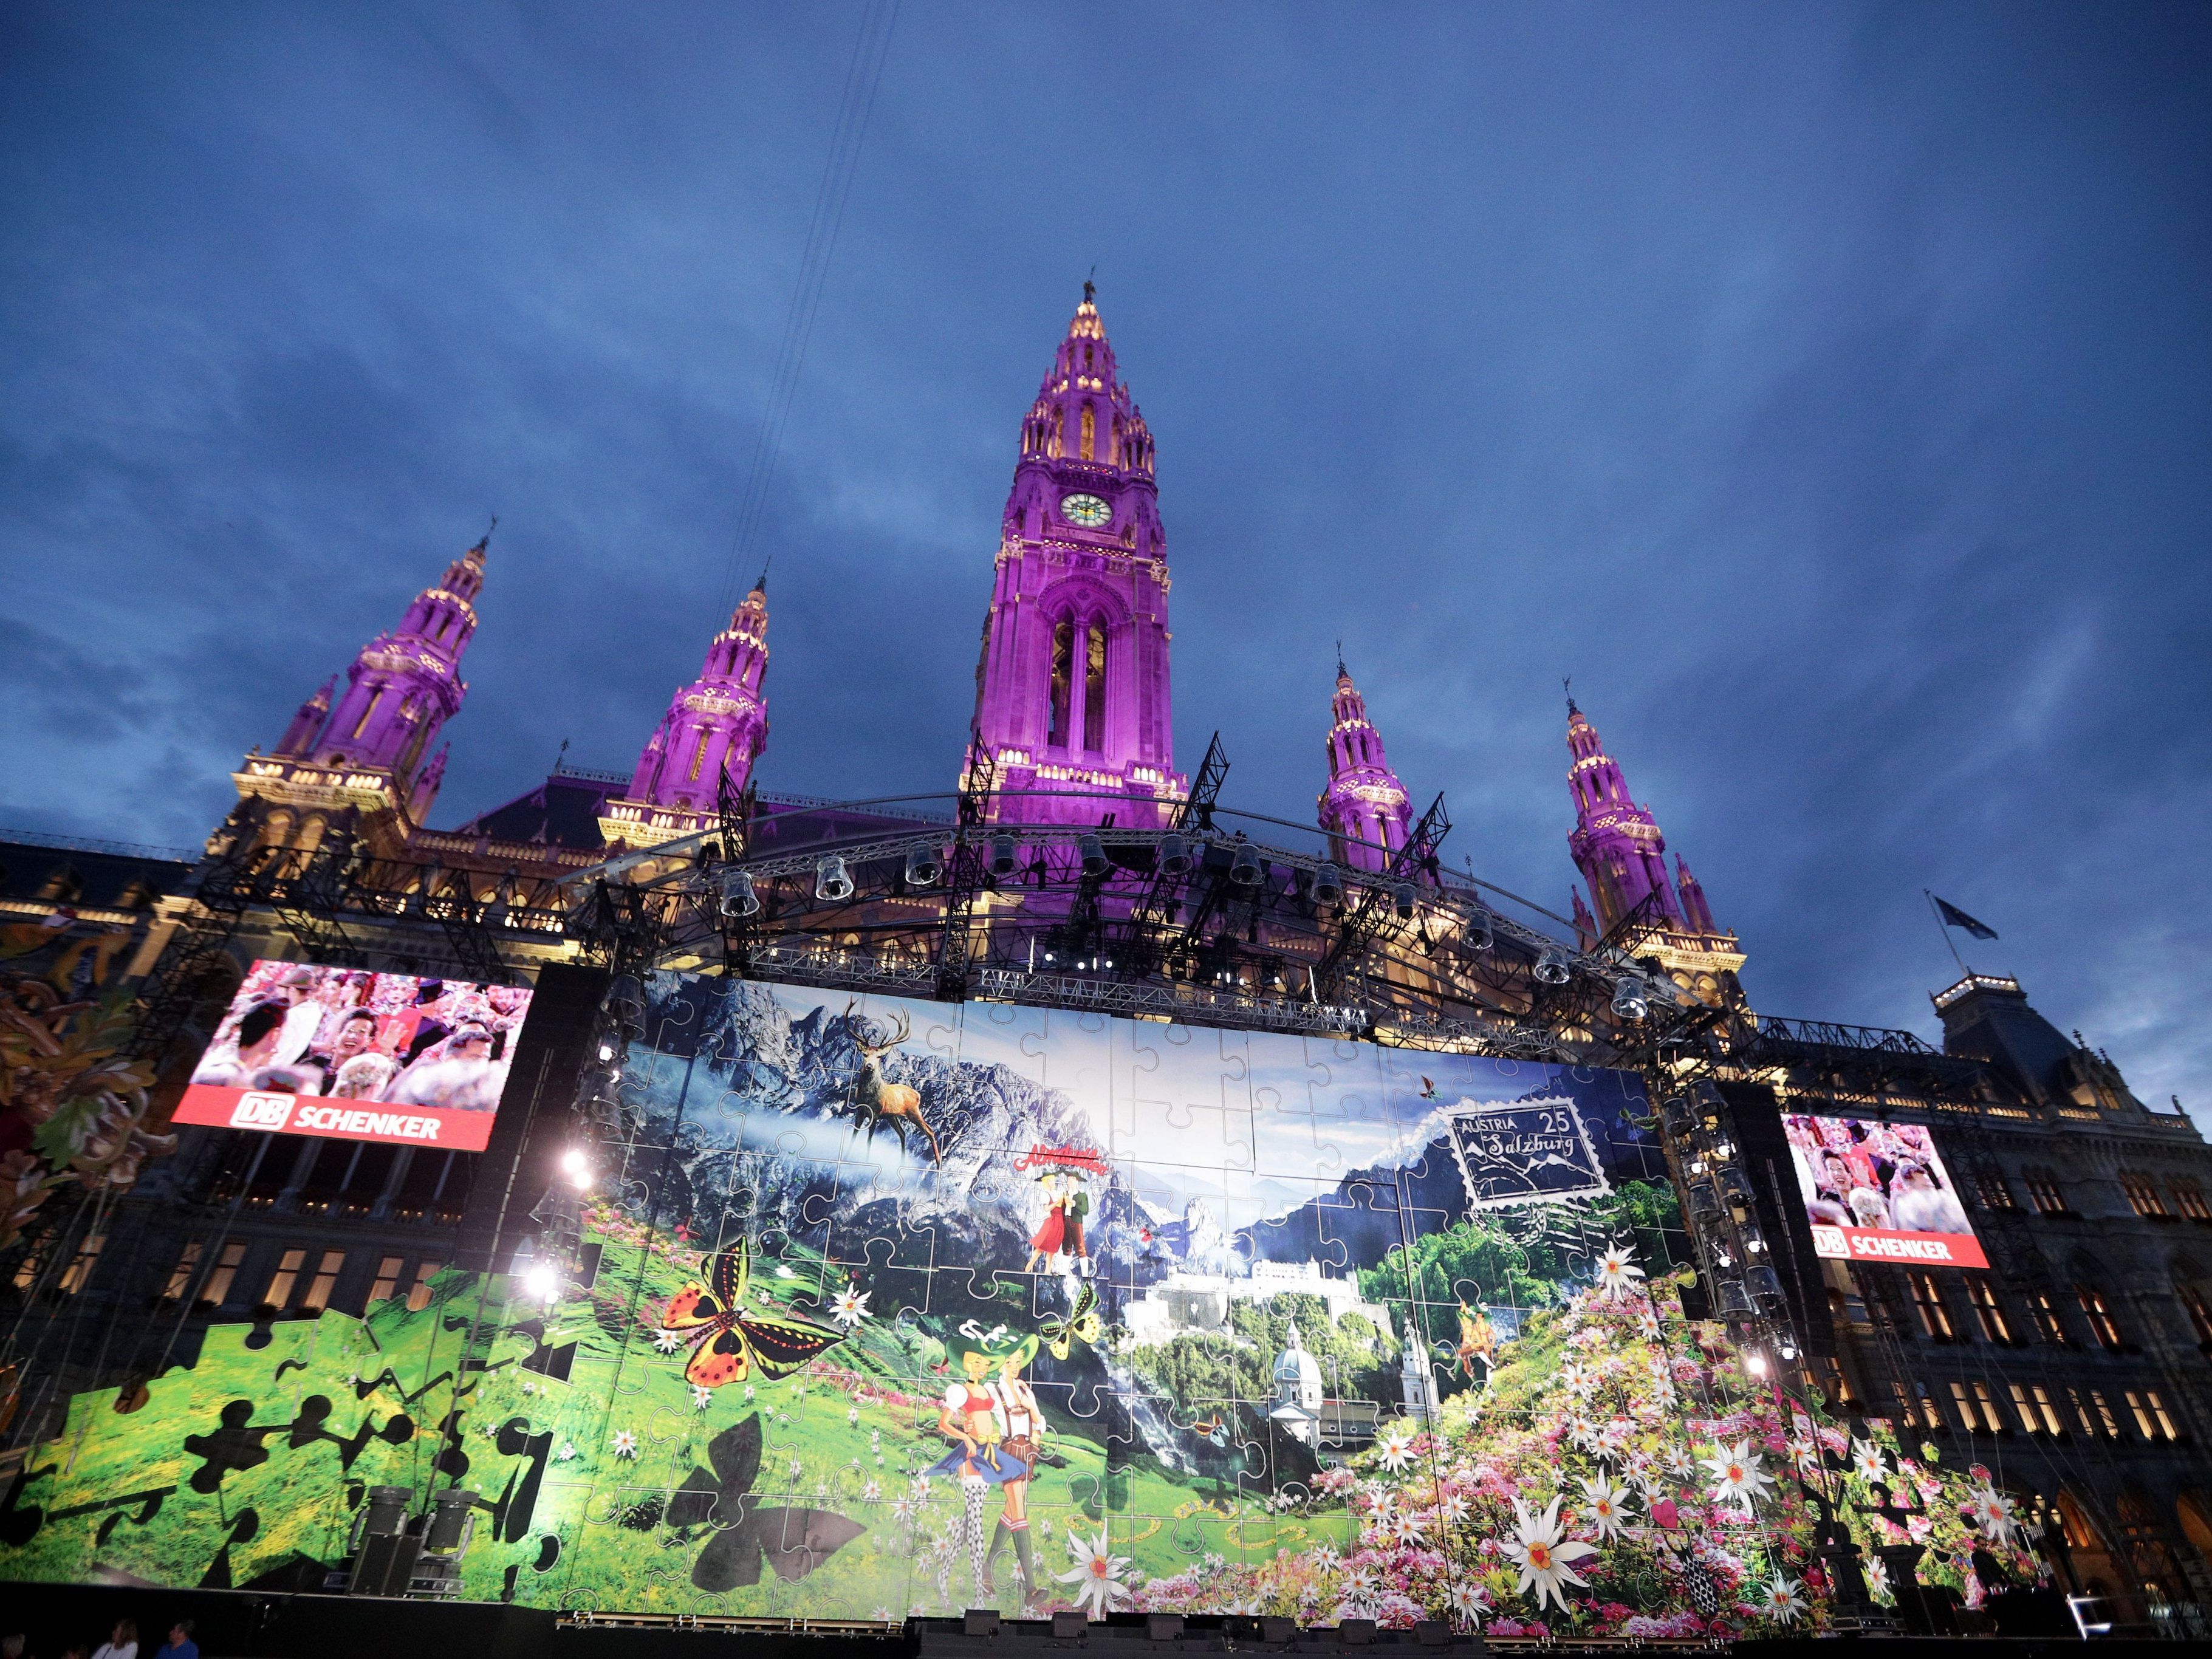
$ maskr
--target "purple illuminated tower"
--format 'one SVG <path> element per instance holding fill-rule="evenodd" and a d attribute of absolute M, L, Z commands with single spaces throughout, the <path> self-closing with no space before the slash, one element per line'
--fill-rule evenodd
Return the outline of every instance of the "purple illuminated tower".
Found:
<path fill-rule="evenodd" d="M 1589 920 L 1576 895 L 1577 927 L 1609 933 L 1632 915 L 1635 917 L 1620 942 L 1634 956 L 1657 960 L 1675 982 L 1710 1004 L 1736 995 L 1734 975 L 1745 959 L 1734 935 L 1717 928 L 1702 888 L 1679 860 L 1680 895 L 1666 872 L 1664 836 L 1647 807 L 1633 802 L 1619 765 L 1604 750 L 1599 735 L 1569 697 L 1567 736 L 1571 758 L 1568 776 L 1578 821 L 1569 839 L 1571 856 L 1584 877 L 1597 914 Z"/>
<path fill-rule="evenodd" d="M 1410 817 L 1409 796 L 1388 762 L 1382 741 L 1368 718 L 1364 700 L 1340 659 L 1333 706 L 1334 723 L 1328 742 L 1329 782 L 1318 799 L 1320 825 L 1329 836 L 1333 858 L 1341 865 L 1380 873 L 1407 838 Z"/>
<path fill-rule="evenodd" d="M 766 642 L 768 619 L 764 574 L 732 615 L 728 627 L 713 639 L 699 678 L 678 690 L 641 755 L 628 794 L 606 801 L 599 820 L 605 839 L 636 846 L 655 844 L 702 827 L 717 814 L 720 778 L 726 775 L 733 789 L 743 790 L 753 763 L 766 746 L 768 728 L 763 683 L 769 653 Z"/>
<path fill-rule="evenodd" d="M 995 763 L 996 817 L 1041 823 L 1096 823 L 1110 812 L 1122 826 L 1160 823 L 1159 803 L 1181 799 L 1188 785 L 1173 765 L 1167 598 L 1170 584 L 1155 486 L 1153 441 L 1117 369 L 1087 282 L 1083 300 L 1021 429 L 1021 451 L 1003 521 L 992 600 L 983 629 L 975 725 L 965 777 L 985 754 Z"/>
<path fill-rule="evenodd" d="M 345 672 L 347 686 L 332 706 L 337 676 L 297 711 L 272 757 L 249 757 L 237 780 L 242 793 L 315 802 L 323 795 L 368 809 L 397 805 L 417 825 L 428 814 L 443 773 L 442 757 L 423 759 L 442 728 L 460 709 L 468 688 L 458 673 L 460 659 L 478 624 L 474 602 L 482 588 L 489 533 L 447 567 L 440 583 L 418 593 L 397 627 L 367 643 Z"/>

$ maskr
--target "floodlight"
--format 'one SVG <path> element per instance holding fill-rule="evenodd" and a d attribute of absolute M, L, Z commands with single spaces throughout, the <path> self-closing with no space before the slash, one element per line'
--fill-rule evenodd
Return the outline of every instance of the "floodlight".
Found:
<path fill-rule="evenodd" d="M 1534 978 L 1540 983 L 1554 986 L 1565 984 L 1571 977 L 1570 962 L 1565 953 L 1556 946 L 1547 946 L 1541 950 L 1532 970 Z"/>
<path fill-rule="evenodd" d="M 1331 861 L 1323 861 L 1317 867 L 1314 874 L 1312 887 L 1313 896 L 1317 902 L 1334 904 L 1341 902 L 1345 892 L 1342 877 L 1336 865 Z"/>
<path fill-rule="evenodd" d="M 840 855 L 832 854 L 824 856 L 817 861 L 815 892 L 817 898 L 834 902 L 842 901 L 853 896 L 855 888 L 844 859 Z"/>
<path fill-rule="evenodd" d="M 759 910 L 760 905 L 750 872 L 741 869 L 726 872 L 721 881 L 720 907 L 726 917 L 740 918 L 752 915 Z"/>

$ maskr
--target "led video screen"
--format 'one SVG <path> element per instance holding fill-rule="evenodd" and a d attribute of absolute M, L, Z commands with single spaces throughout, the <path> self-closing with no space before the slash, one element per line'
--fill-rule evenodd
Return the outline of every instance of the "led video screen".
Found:
<path fill-rule="evenodd" d="M 1955 1183 L 1923 1126 L 1790 1114 L 1784 1126 L 1817 1255 L 1849 1261 L 1984 1268 L 1989 1265 L 1972 1229 Z"/>
<path fill-rule="evenodd" d="M 478 1152 L 486 1146 L 532 994 L 527 988 L 258 959 L 251 967 L 196 1068 L 174 1119 L 179 1122 Z"/>

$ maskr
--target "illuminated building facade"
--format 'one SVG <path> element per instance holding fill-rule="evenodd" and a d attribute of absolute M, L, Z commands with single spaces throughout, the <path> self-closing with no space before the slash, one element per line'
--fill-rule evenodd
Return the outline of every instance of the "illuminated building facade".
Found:
<path fill-rule="evenodd" d="M 1753 1013 L 1736 975 L 1746 958 L 1602 744 L 1570 702 L 1571 854 L 1587 890 L 1567 928 L 1510 922 L 1430 856 L 1404 911 L 1370 883 L 1417 835 L 1410 796 L 1340 664 L 1312 850 L 1261 848 L 1178 811 L 1194 787 L 1173 757 L 1165 556 L 1152 442 L 1087 291 L 1026 417 L 994 565 L 963 779 L 984 823 L 1027 826 L 1019 860 L 954 897 L 957 811 L 896 817 L 780 798 L 754 787 L 768 730 L 766 592 L 750 592 L 624 773 L 570 769 L 447 830 L 428 828 L 486 579 L 489 539 L 468 550 L 295 715 L 270 753 L 249 753 L 234 775 L 240 801 L 197 863 L 26 843 L 0 848 L 5 914 L 15 921 L 130 930 L 137 969 L 153 973 L 197 938 L 204 975 L 253 957 L 404 963 L 408 971 L 529 975 L 578 957 L 577 920 L 595 885 L 733 855 L 709 846 L 731 798 L 745 798 L 762 920 L 733 901 L 679 964 L 926 994 L 956 939 L 985 975 L 952 993 L 1644 1067 L 1656 1086 L 1698 1069 L 1728 1101 L 1753 1197 L 1723 1230 L 1755 1218 L 1812 1376 L 1841 1407 L 1905 1419 L 1955 1464 L 1980 1462 L 2048 1531 L 2069 1584 L 2139 1617 L 2212 1599 L 2212 1154 L 2186 1115 L 2146 1108 L 2106 1055 L 2057 1032 L 2009 979 L 1971 975 L 1935 999 L 1944 1038 Z M 51 1315 L 48 1374 L 22 1403 L 18 1443 L 64 1395 L 139 1370 L 210 1319 L 301 1315 L 410 1293 L 439 1265 L 490 1258 L 474 1227 L 536 1168 L 519 1129 L 482 1153 L 424 1154 L 227 1131 L 193 1131 L 132 1190 L 9 1292 Z M 1990 1268 L 1941 1273 L 1816 1258 L 1778 1124 L 1800 1111 L 1928 1125 L 1948 1158 Z M 1620 1006 L 1544 963 L 1613 951 L 1697 1004 L 1697 1048 L 1653 1048 Z M 1160 897 L 1148 843 L 1085 848 L 1043 830 L 1099 828 L 1188 830 L 1195 890 Z M 1309 1360 L 1291 1365 L 1279 1403 L 1311 1412 Z M 841 898 L 827 862 L 842 848 L 860 891 Z M 1352 890 L 1323 890 L 1326 860 Z"/>

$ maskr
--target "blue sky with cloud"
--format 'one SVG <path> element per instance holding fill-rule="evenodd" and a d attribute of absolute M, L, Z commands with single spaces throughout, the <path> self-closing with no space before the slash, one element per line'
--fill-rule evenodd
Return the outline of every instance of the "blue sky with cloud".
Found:
<path fill-rule="evenodd" d="M 2003 933 L 1970 960 L 2020 974 L 2044 1010 L 2109 1048 L 2144 1095 L 2196 1097 L 2212 1057 L 2211 880 L 2193 826 L 2212 818 L 2207 250 L 2212 182 L 2212 15 L 2201 7 L 981 7 L 908 2 L 901 12 L 751 562 L 773 552 L 770 787 L 840 796 L 950 786 L 1018 424 L 1092 265 L 1108 328 L 1157 438 L 1175 586 L 1177 744 L 1190 761 L 1221 730 L 1237 804 L 1303 820 L 1316 791 L 1337 639 L 1411 787 L 1450 799 L 1455 860 L 1561 909 L 1568 890 L 1562 675 L 1749 951 L 1752 995 L 1772 1012 L 1935 1030 L 1926 994 L 1954 975 L 1919 896 L 1930 886 Z M 555 756 L 625 769 L 743 581 L 732 537 L 860 12 L 854 7 L 183 7 L 24 3 L 1 14 L 0 416 L 0 822 L 59 832 L 189 844 L 227 810 L 228 769 L 500 514 L 441 823 L 526 789 Z"/>

